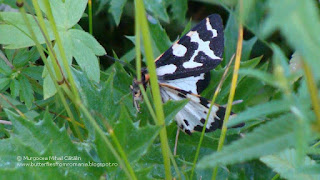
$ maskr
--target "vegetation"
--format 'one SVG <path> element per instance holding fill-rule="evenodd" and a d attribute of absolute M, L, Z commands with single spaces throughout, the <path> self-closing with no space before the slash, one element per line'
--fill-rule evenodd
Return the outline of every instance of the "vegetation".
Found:
<path fill-rule="evenodd" d="M 320 50 L 320 25 L 319 2 L 311 0 L 242 0 L 238 1 L 222 0 L 195 0 L 190 2 L 182 0 L 137 0 L 133 1 L 121 0 L 51 0 L 0 0 L 0 2 L 11 7 L 10 11 L 0 12 L 0 150 L 0 178 L 53 179 L 100 179 L 238 179 L 320 179 L 320 101 L 319 97 L 320 77 Z M 201 95 L 219 104 L 227 104 L 227 108 L 238 114 L 233 118 L 226 117 L 223 129 L 210 133 L 195 133 L 191 136 L 180 133 L 176 152 L 173 156 L 177 127 L 173 117 L 188 101 L 170 101 L 162 105 L 153 62 L 155 58 L 170 47 L 172 43 L 200 20 L 213 13 L 221 14 L 225 25 L 225 42 L 224 61 L 211 74 L 211 83 Z M 145 93 L 139 114 L 133 106 L 130 86 L 134 77 L 140 78 L 141 66 L 146 66 L 150 72 L 151 84 Z M 246 123 L 243 128 L 226 129 L 240 123 Z M 231 105 L 235 100 L 243 100 L 240 104 Z M 119 61 L 103 56 L 107 53 Z M 233 55 L 235 60 L 227 70 Z M 221 81 L 221 88 L 217 88 Z"/>

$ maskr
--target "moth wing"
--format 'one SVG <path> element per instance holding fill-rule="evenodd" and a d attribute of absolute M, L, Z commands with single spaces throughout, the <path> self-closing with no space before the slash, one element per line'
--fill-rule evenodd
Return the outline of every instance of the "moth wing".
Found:
<path fill-rule="evenodd" d="M 204 19 L 193 28 L 185 35 L 181 39 L 176 42 L 165 52 L 156 59 L 157 74 L 159 80 L 171 80 L 183 78 L 193 76 L 199 76 L 200 74 L 208 72 L 216 67 L 221 61 L 224 48 L 224 42 L 223 25 L 221 17 L 217 14 L 213 14 Z"/>
<path fill-rule="evenodd" d="M 200 75 L 196 76 L 191 76 L 183 78 L 171 80 L 159 80 L 159 83 L 161 83 L 169 85 L 198 95 L 207 87 L 210 81 L 210 74 L 209 72 L 207 73 L 201 73 Z"/>
<path fill-rule="evenodd" d="M 188 134 L 192 134 L 195 130 L 201 132 L 204 126 L 206 117 L 208 112 L 209 112 L 210 102 L 204 98 L 180 89 L 171 87 L 160 83 L 161 89 L 161 95 L 164 102 L 171 100 L 178 100 L 189 99 L 189 101 L 182 110 L 178 112 L 175 118 L 178 125 L 181 130 Z M 210 132 L 222 127 L 225 112 L 225 108 L 217 105 L 214 105 L 212 108 L 205 131 Z"/>

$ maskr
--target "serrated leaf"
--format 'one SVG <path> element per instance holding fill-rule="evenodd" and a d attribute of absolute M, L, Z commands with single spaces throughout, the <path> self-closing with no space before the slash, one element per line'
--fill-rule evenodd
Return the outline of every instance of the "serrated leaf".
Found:
<path fill-rule="evenodd" d="M 281 177 L 288 179 L 294 179 L 313 180 L 320 179 L 320 174 L 317 175 L 299 171 L 299 167 L 304 166 L 310 165 L 314 165 L 317 163 L 316 162 L 308 157 L 308 156 L 304 157 L 303 162 L 297 164 L 297 152 L 293 149 L 288 149 L 276 155 L 270 155 L 262 157 L 259 159 L 273 169 L 275 171 L 279 173 Z"/>
<path fill-rule="evenodd" d="M 23 74 L 28 76 L 36 80 L 40 81 L 44 80 L 42 78 L 43 66 L 31 66 L 24 68 L 22 71 Z"/>
<path fill-rule="evenodd" d="M 134 126 L 132 121 L 127 111 L 124 106 L 122 106 L 121 111 L 121 115 L 118 122 L 114 127 L 114 131 L 121 144 L 125 149 L 127 153 L 129 160 L 133 162 L 139 160 L 142 155 L 146 153 L 148 148 L 157 136 L 160 129 L 160 127 L 154 126 L 146 126 L 142 128 L 138 128 Z M 125 132 L 127 133 L 122 133 Z"/>
<path fill-rule="evenodd" d="M 229 145 L 225 146 L 222 151 L 214 153 L 205 157 L 201 159 L 197 166 L 200 168 L 212 168 L 219 165 L 225 165 L 237 163 L 242 162 L 278 152 L 295 145 L 295 133 L 294 128 L 296 124 L 296 120 L 294 116 L 290 114 L 282 116 L 267 123 L 255 129 L 250 133 L 247 134 L 244 138 L 234 142 Z"/>
<path fill-rule="evenodd" d="M 25 103 L 28 109 L 29 109 L 33 106 L 32 105 L 34 99 L 32 87 L 30 83 L 26 77 L 24 76 L 20 76 L 19 80 L 20 88 L 20 100 Z"/>
<path fill-rule="evenodd" d="M 132 165 L 132 164 L 140 159 L 142 155 L 147 152 L 148 148 L 157 136 L 160 128 L 156 126 L 146 126 L 142 128 L 139 128 L 134 125 L 127 111 L 123 105 L 121 109 L 119 120 L 113 127 L 109 126 L 113 130 L 114 134 L 125 152 L 127 157 Z M 98 153 L 104 161 L 113 162 L 116 160 L 111 154 L 110 149 L 107 147 L 101 146 L 101 140 L 98 136 L 96 141 Z M 114 171 L 119 168 L 113 168 Z M 124 173 L 122 172 L 116 172 L 119 173 Z"/>
<path fill-rule="evenodd" d="M 2 57 L 2 55 L 4 55 L 2 51 L 0 50 L 0 73 L 5 74 L 3 75 L 9 76 L 12 72 L 12 70 L 8 65 L 3 58 L 7 58 L 6 57 Z"/>
<path fill-rule="evenodd" d="M 231 127 L 236 125 L 253 119 L 258 118 L 272 114 L 284 112 L 289 111 L 290 109 L 291 104 L 290 103 L 288 100 L 274 100 L 263 104 L 259 104 L 253 107 L 251 107 L 244 111 L 231 118 L 229 122 L 228 123 L 228 127 Z"/>
<path fill-rule="evenodd" d="M 76 60 L 78 64 L 84 72 L 88 75 L 89 79 L 96 81 L 94 82 L 99 82 L 100 78 L 100 69 L 98 59 L 88 46 L 82 42 L 74 38 L 72 40 L 73 43 L 72 54 Z"/>
<path fill-rule="evenodd" d="M 192 136 L 186 134 L 180 131 L 179 137 L 177 145 L 177 154 L 175 157 L 176 162 L 180 170 L 182 177 L 186 176 L 190 173 L 195 154 L 200 137 L 200 133 L 193 133 Z M 152 178 L 163 179 L 164 177 L 164 171 L 162 158 L 160 144 L 159 142 L 155 142 L 151 147 L 147 154 L 138 162 L 139 166 L 144 167 L 150 167 L 152 164 L 151 176 Z M 217 147 L 220 134 L 220 130 L 213 133 L 206 133 L 204 137 L 199 156 L 200 158 L 206 155 L 215 151 Z M 168 133 L 169 146 L 172 151 L 174 147 L 177 129 L 176 123 L 172 123 L 166 128 Z M 212 171 L 208 171 L 196 169 L 197 179 L 201 178 L 200 176 L 209 178 L 212 174 Z M 226 179 L 228 171 L 224 169 L 219 169 L 219 172 L 223 173 L 223 175 L 219 176 L 222 179 Z M 233 139 L 238 137 L 238 134 L 227 136 L 226 142 Z M 173 171 L 173 176 L 177 176 L 176 172 Z"/>
<path fill-rule="evenodd" d="M 3 99 L 5 98 L 0 98 L 0 101 L 1 107 L 15 111 L 13 107 L 11 106 L 13 105 L 19 109 L 28 119 L 33 120 L 40 115 L 39 114 L 39 113 L 34 110 L 28 110 L 28 108 L 21 102 L 15 98 L 12 97 L 3 93 L 4 97 L 8 100 Z M 2 115 L 5 116 L 6 116 L 6 114 Z"/>
<path fill-rule="evenodd" d="M 20 86 L 19 81 L 14 79 L 15 80 L 12 80 L 10 84 L 10 88 L 11 96 L 14 98 L 18 96 L 20 91 Z"/>
<path fill-rule="evenodd" d="M 116 25 L 119 25 L 121 16 L 122 14 L 123 8 L 127 1 L 128 0 L 111 0 L 110 4 L 109 13 L 110 11 L 116 23 Z"/>
<path fill-rule="evenodd" d="M 43 177 L 52 178 L 53 176 L 64 178 L 68 177 L 79 178 L 90 178 L 102 176 L 103 170 L 101 167 L 79 166 L 67 166 L 44 168 L 40 171 L 39 169 L 32 167 L 25 167 L 17 165 L 20 163 L 40 163 L 53 163 L 51 164 L 60 163 L 84 163 L 95 162 L 85 150 L 84 152 L 82 145 L 76 145 L 72 143 L 70 138 L 67 134 L 65 129 L 58 129 L 54 124 L 48 113 L 44 117 L 44 119 L 37 123 L 23 119 L 9 110 L 5 110 L 13 125 L 14 133 L 9 139 L 3 140 L 0 141 L 1 146 L 0 149 L 0 157 L 2 166 L 0 176 L 7 177 L 14 172 L 18 174 L 22 173 L 28 175 L 25 177 Z M 55 159 L 35 161 L 24 159 L 25 156 L 30 157 L 62 157 L 63 160 Z M 80 160 L 70 161 L 63 158 L 66 156 L 80 157 Z M 21 161 L 16 160 L 19 155 L 22 159 Z M 5 162 L 11 162 L 9 163 L 3 163 Z"/>
<path fill-rule="evenodd" d="M 34 47 L 29 50 L 26 48 L 21 49 L 17 50 L 12 50 L 10 51 L 14 51 L 14 56 L 12 60 L 11 58 L 12 64 L 13 62 L 14 67 L 18 68 L 27 65 L 28 62 L 35 62 L 40 56 L 36 48 Z"/>
<path fill-rule="evenodd" d="M 27 157 L 42 157 L 43 155 L 39 153 L 34 151 L 30 146 L 25 145 L 22 141 L 17 138 L 12 137 L 9 139 L 5 139 L 0 141 L 0 146 L 1 144 L 0 151 L 1 162 L 0 177 L 2 179 L 18 179 L 22 177 L 26 179 L 36 179 L 40 177 L 45 179 L 49 179 L 53 177 L 58 178 L 62 178 L 60 179 L 66 178 L 63 173 L 64 170 L 59 170 L 60 167 L 53 167 L 54 162 L 48 162 L 52 164 L 52 167 L 48 168 L 44 168 L 41 170 L 36 170 L 35 166 L 39 162 L 38 168 L 41 162 L 44 166 L 45 161 L 36 161 L 28 160 L 18 161 L 17 158 L 21 158 L 25 157 L 27 160 Z M 80 177 L 75 176 L 70 173 L 69 177 L 80 178 Z M 33 165 L 33 167 L 29 166 Z"/>
<path fill-rule="evenodd" d="M 101 55 L 105 54 L 105 50 L 92 36 L 85 32 L 79 30 L 71 29 L 66 32 L 62 33 L 61 34 L 63 46 L 67 57 L 68 62 L 71 66 L 73 56 L 81 68 L 88 76 L 92 80 L 96 82 L 100 82 L 100 69 L 98 60 L 96 55 Z M 44 98 L 48 98 L 52 96 L 57 92 L 51 78 L 45 69 L 44 74 Z M 54 46 L 54 50 L 56 51 L 58 61 L 62 67 L 63 71 L 64 69 L 60 54 L 57 46 Z M 49 55 L 48 59 L 50 63 L 52 60 Z M 63 74 L 66 75 L 66 73 Z"/>
<path fill-rule="evenodd" d="M 7 89 L 7 85 L 10 83 L 10 79 L 8 78 L 1 77 L 0 80 L 0 92 L 2 92 L 2 91 Z"/>
<path fill-rule="evenodd" d="M 114 126 L 114 123 L 119 120 L 121 105 L 125 105 L 130 108 L 130 113 L 133 114 L 133 109 L 132 99 L 129 87 L 130 83 L 131 85 L 132 80 L 124 70 L 120 64 L 116 63 L 110 67 L 110 72 L 108 78 L 106 82 L 95 83 L 89 80 L 87 76 L 83 73 L 79 71 L 73 71 L 76 78 L 76 84 L 80 94 L 81 99 L 84 104 L 94 115 L 97 122 L 102 128 L 106 130 L 103 121 L 107 120 L 110 126 Z M 93 138 L 95 133 L 92 128 L 90 124 L 85 124 L 88 129 L 90 139 Z"/>

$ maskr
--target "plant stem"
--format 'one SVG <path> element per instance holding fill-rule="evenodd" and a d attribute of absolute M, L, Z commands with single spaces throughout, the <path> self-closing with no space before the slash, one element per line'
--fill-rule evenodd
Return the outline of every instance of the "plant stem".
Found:
<path fill-rule="evenodd" d="M 135 180 L 137 179 L 135 175 L 134 171 L 131 166 L 120 144 L 116 140 L 116 145 L 120 153 L 121 157 L 118 154 L 114 148 L 112 144 L 108 139 L 105 134 L 101 129 L 95 120 L 84 105 L 79 101 L 80 102 L 76 103 L 80 108 L 89 121 L 88 121 L 94 128 L 97 134 L 104 142 L 110 150 L 117 160 L 129 179 L 133 179 Z M 111 135 L 111 137 L 112 137 L 114 138 L 115 137 Z"/>
<path fill-rule="evenodd" d="M 242 50 L 243 34 L 242 17 L 242 0 L 240 0 L 239 3 L 239 16 L 240 14 L 239 23 L 238 37 L 236 53 L 234 70 L 233 73 L 231 85 L 230 92 L 226 109 L 224 120 L 222 128 L 220 137 L 217 151 L 221 151 L 221 150 L 223 146 L 226 135 L 227 129 L 227 125 L 231 111 L 233 99 L 234 99 L 235 91 L 237 83 L 239 67 L 240 67 L 240 63 Z M 215 180 L 217 175 L 218 169 L 218 167 L 215 167 L 214 170 L 212 178 L 213 179 Z"/>
<path fill-rule="evenodd" d="M 197 149 L 193 163 L 193 167 L 192 167 L 190 179 L 194 178 L 193 177 L 194 171 L 198 158 L 200 151 L 201 146 L 204 136 L 205 131 L 208 121 L 208 119 L 211 113 L 213 105 L 214 105 L 216 98 L 220 91 L 223 83 L 225 79 L 227 76 L 227 74 L 232 63 L 234 58 L 234 55 L 233 55 L 227 66 L 216 89 L 213 96 L 208 113 L 206 117 L 205 123 L 202 130 L 199 143 L 197 147 Z"/>
<path fill-rule="evenodd" d="M 79 130 L 78 126 L 76 125 L 76 121 L 67 102 L 67 101 L 62 92 L 58 83 L 60 79 L 64 80 L 65 78 L 63 74 L 63 72 L 59 63 L 57 59 L 57 57 L 53 49 L 51 42 L 49 41 L 50 37 L 49 37 L 43 17 L 38 2 L 35 0 L 33 0 L 33 5 L 37 15 L 39 22 L 38 22 L 36 18 L 35 20 L 38 24 L 40 29 L 43 34 L 46 44 L 49 50 L 48 52 L 53 59 L 53 62 L 56 62 L 56 64 L 53 63 L 54 68 L 55 70 L 55 74 L 53 73 L 51 69 L 51 65 L 47 60 L 47 59 L 44 54 L 41 47 L 42 47 L 38 41 L 32 29 L 26 16 L 25 9 L 21 8 L 22 13 L 25 21 L 31 34 L 33 40 L 34 40 L 41 57 L 45 64 L 51 78 L 54 83 L 55 87 L 60 98 L 67 112 L 71 119 L 71 121 L 75 129 L 76 134 L 80 141 L 84 141 L 82 135 Z M 56 79 L 56 74 L 59 79 Z M 53 19 L 50 20 L 53 21 Z"/>
<path fill-rule="evenodd" d="M 92 22 L 92 0 L 88 0 L 88 11 L 89 25 L 89 32 L 92 36 L 93 33 Z"/>
<path fill-rule="evenodd" d="M 316 118 L 317 120 L 315 129 L 319 132 L 320 132 L 320 108 L 318 92 L 316 85 L 316 83 L 312 74 L 311 69 L 303 60 L 302 62 L 302 66 L 304 70 L 307 84 L 310 95 L 313 108 L 314 114 L 315 112 Z"/>
<path fill-rule="evenodd" d="M 142 0 L 136 0 L 135 2 L 136 6 L 135 6 L 138 17 L 135 17 L 139 19 L 139 24 L 141 27 L 142 36 L 145 49 L 145 53 L 148 70 L 150 77 L 150 81 L 155 107 L 157 119 L 157 125 L 162 126 L 160 130 L 160 137 L 162 153 L 164 161 L 165 175 L 165 179 L 169 179 L 168 180 L 172 179 L 171 171 L 170 167 L 169 148 L 167 137 L 167 134 L 165 125 L 164 116 L 161 97 L 155 68 L 154 58 L 152 50 L 151 40 L 146 16 L 145 11 L 144 5 Z M 135 33 L 139 33 L 141 32 L 137 32 Z"/>
<path fill-rule="evenodd" d="M 46 8 L 46 14 L 50 23 L 52 29 L 57 43 L 61 58 L 62 62 L 68 76 L 67 78 L 70 83 L 72 92 L 74 97 L 78 100 L 80 100 L 80 96 L 79 96 L 71 70 L 70 66 L 68 63 L 68 62 L 61 39 L 56 26 L 53 15 L 52 13 L 50 4 L 48 0 L 44 0 L 44 4 Z"/>

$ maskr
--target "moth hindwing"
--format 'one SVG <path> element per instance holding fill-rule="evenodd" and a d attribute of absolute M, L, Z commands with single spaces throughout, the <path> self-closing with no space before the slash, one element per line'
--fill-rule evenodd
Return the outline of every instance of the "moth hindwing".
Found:
<path fill-rule="evenodd" d="M 222 60 L 224 45 L 224 39 L 222 19 L 219 15 L 213 14 L 204 19 L 183 36 L 166 51 L 155 60 L 157 74 L 163 103 L 169 100 L 176 100 L 189 99 L 189 101 L 184 108 L 179 111 L 175 117 L 178 125 L 181 130 L 188 134 L 190 134 L 195 131 L 201 131 L 204 125 L 207 114 L 209 110 L 210 102 L 199 95 L 208 85 L 210 78 L 210 71 L 216 67 Z M 225 112 L 225 108 L 218 105 L 214 105 L 207 121 L 206 132 L 212 131 L 218 128 L 221 128 Z M 145 88 L 149 79 L 148 72 L 144 69 L 142 73 L 142 82 L 134 81 L 132 87 L 134 97 L 136 101 L 140 94 L 137 83 L 143 83 Z"/>

